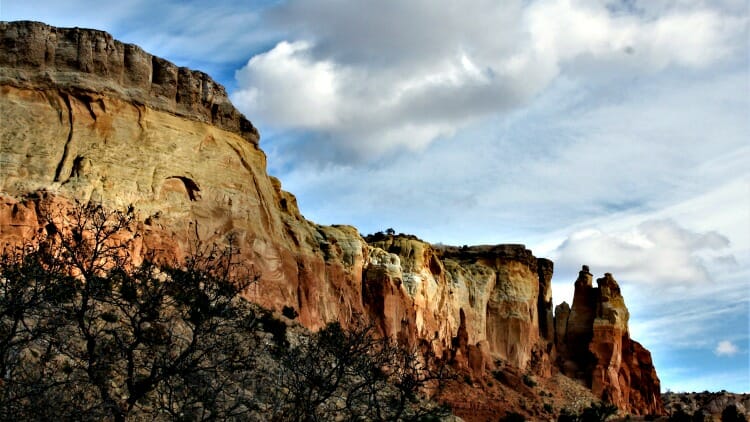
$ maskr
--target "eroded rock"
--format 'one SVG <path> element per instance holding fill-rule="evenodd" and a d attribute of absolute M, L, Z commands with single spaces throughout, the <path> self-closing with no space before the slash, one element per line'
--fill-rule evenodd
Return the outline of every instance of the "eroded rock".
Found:
<path fill-rule="evenodd" d="M 479 381 L 500 364 L 521 381 L 523 373 L 552 378 L 558 363 L 563 373 L 582 380 L 598 394 L 635 413 L 658 413 L 659 384 L 648 351 L 628 338 L 626 309 L 616 282 L 606 275 L 595 288 L 587 267 L 580 272 L 572 307 L 562 304 L 552 313 L 552 261 L 537 258 L 522 245 L 438 247 L 409 236 L 388 236 L 368 245 L 353 226 L 320 226 L 303 218 L 293 195 L 282 190 L 280 181 L 266 174 L 266 157 L 258 146 L 258 132 L 230 103 L 223 88 L 203 73 L 175 66 L 132 45 L 120 43 L 105 32 L 75 28 L 56 28 L 33 22 L 0 22 L 0 221 L 0 246 L 34 240 L 48 215 L 71 205 L 74 200 L 96 202 L 113 209 L 133 208 L 141 236 L 133 244 L 134 261 L 151 254 L 174 263 L 190 252 L 197 242 L 225 244 L 230 238 L 239 246 L 242 263 L 260 277 L 246 293 L 247 298 L 274 310 L 290 309 L 307 328 L 317 329 L 329 322 L 372 322 L 383 335 L 453 360 Z"/>

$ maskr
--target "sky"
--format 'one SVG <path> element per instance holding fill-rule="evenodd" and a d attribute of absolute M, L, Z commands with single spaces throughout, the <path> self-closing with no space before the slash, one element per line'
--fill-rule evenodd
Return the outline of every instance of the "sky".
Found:
<path fill-rule="evenodd" d="M 631 336 L 651 350 L 664 391 L 750 391 L 750 12 L 747 0 L 471 0 L 462 1 L 422 0 L 188 1 L 0 0 L 0 20 L 39 20 L 57 26 L 97 28 L 182 66 L 203 70 L 227 87 L 234 104 L 259 128 L 270 174 L 280 177 L 285 190 L 295 193 L 305 217 L 322 224 L 353 224 L 364 234 L 392 228 L 437 244 L 524 243 L 538 256 L 555 260 L 554 302 L 572 301 L 572 285 L 582 264 L 589 265 L 596 278 L 610 271 L 619 282 L 629 308 Z"/>

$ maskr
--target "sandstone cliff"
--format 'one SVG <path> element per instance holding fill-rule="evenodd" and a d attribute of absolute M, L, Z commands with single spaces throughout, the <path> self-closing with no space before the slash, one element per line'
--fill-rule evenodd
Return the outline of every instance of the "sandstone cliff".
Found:
<path fill-rule="evenodd" d="M 271 309 L 294 308 L 303 324 L 314 330 L 333 320 L 348 323 L 363 318 L 375 324 L 382 334 L 411 345 L 430 349 L 477 379 L 500 367 L 512 368 L 513 380 L 526 373 L 549 379 L 560 369 L 627 411 L 637 413 L 660 412 L 659 385 L 648 351 L 629 339 L 626 309 L 615 280 L 606 276 L 595 289 L 586 268 L 577 282 L 573 308 L 559 307 L 553 319 L 551 283 L 553 262 L 536 257 L 522 245 L 436 247 L 409 236 L 388 236 L 368 244 L 352 226 L 318 226 L 300 215 L 294 196 L 282 190 L 280 182 L 266 173 L 266 157 L 258 147 L 259 133 L 228 101 L 224 88 L 202 73 L 178 67 L 100 31 L 56 28 L 33 22 L 0 23 L 0 245 L 34 239 L 45 215 L 76 200 L 99 202 L 110 208 L 134 207 L 141 233 L 131 250 L 136 259 L 150 254 L 176 261 L 198 243 L 238 243 L 244 264 L 260 275 L 260 281 L 248 291 L 247 298 Z"/>
<path fill-rule="evenodd" d="M 397 338 L 430 340 L 435 351 L 451 349 L 460 354 L 467 365 L 470 355 L 476 357 L 471 360 L 474 371 L 484 371 L 484 366 L 479 361 L 501 360 L 519 368 L 526 368 L 536 355 L 538 361 L 547 347 L 546 340 L 540 336 L 539 321 L 548 317 L 547 308 L 539 309 L 539 297 L 552 297 L 547 278 L 540 279 L 538 259 L 522 245 L 481 246 L 462 249 L 452 248 L 435 249 L 431 245 L 416 239 L 392 236 L 387 239 L 372 243 L 363 279 L 363 297 L 370 310 L 370 317 L 378 323 L 384 333 Z M 545 266 L 551 269 L 551 261 L 543 260 Z"/>

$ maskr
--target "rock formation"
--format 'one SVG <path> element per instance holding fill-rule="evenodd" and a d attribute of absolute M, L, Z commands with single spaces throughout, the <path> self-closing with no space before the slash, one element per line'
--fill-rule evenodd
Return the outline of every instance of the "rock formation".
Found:
<path fill-rule="evenodd" d="M 619 286 L 611 274 L 606 273 L 604 277 L 597 279 L 597 287 L 593 287 L 591 275 L 587 266 L 583 266 L 575 283 L 575 290 L 572 309 L 564 302 L 555 310 L 556 342 L 561 370 L 568 376 L 585 382 L 597 396 L 611 402 L 621 408 L 631 409 L 638 413 L 660 413 L 662 409 L 658 378 L 649 352 L 638 343 L 630 339 L 628 328 L 629 313 L 623 299 Z"/>
<path fill-rule="evenodd" d="M 136 104 L 145 105 L 154 110 L 164 111 L 194 120 L 209 123 L 216 127 L 237 133 L 255 145 L 258 141 L 258 132 L 247 119 L 232 106 L 223 87 L 215 82 L 205 73 L 177 66 L 165 60 L 147 53 L 138 46 L 119 42 L 106 32 L 88 29 L 70 28 L 57 28 L 36 22 L 20 22 L 6 23 L 0 22 L 0 43 L 3 53 L 0 57 L 0 80 L 5 84 L 34 89 L 47 88 L 75 92 L 88 92 L 108 95 Z M 83 102 L 95 103 L 98 98 L 94 97 Z M 91 113 L 94 118 L 96 112 L 91 108 Z"/>
<path fill-rule="evenodd" d="M 320 226 L 303 218 L 292 194 L 282 191 L 280 181 L 266 174 L 266 157 L 260 149 L 258 132 L 228 101 L 224 88 L 202 73 L 178 67 L 98 30 L 56 28 L 33 22 L 0 23 L 0 246 L 35 239 L 45 218 L 75 200 L 94 201 L 114 209 L 134 208 L 142 235 L 133 242 L 133 257 L 152 255 L 177 261 L 198 242 L 206 244 L 236 242 L 244 264 L 261 276 L 246 297 L 270 309 L 292 308 L 303 325 L 315 330 L 334 320 L 347 324 L 362 318 L 374 324 L 380 333 L 407 344 L 427 348 L 477 377 L 499 365 L 548 378 L 559 370 L 587 384 L 597 394 L 634 413 L 659 413 L 659 385 L 648 351 L 628 338 L 628 315 L 615 280 L 606 275 L 595 289 L 586 267 L 578 279 L 572 308 L 562 305 L 552 315 L 552 261 L 535 257 L 523 245 L 437 247 L 409 236 L 385 236 L 368 244 L 352 226 Z"/>
<path fill-rule="evenodd" d="M 379 324 L 383 333 L 396 338 L 430 340 L 435 352 L 450 348 L 456 336 L 460 338 L 459 344 L 479 349 L 486 349 L 492 357 L 509 363 L 518 368 L 524 368 L 531 362 L 535 349 L 546 350 L 546 340 L 540 337 L 539 320 L 548 318 L 548 308 L 538 308 L 540 285 L 544 283 L 543 289 L 549 291 L 549 279 L 540 280 L 538 260 L 523 245 L 477 246 L 463 249 L 453 248 L 436 249 L 422 241 L 406 237 L 390 237 L 385 240 L 371 243 L 370 255 L 363 279 L 363 297 L 372 313 L 371 318 Z M 545 268 L 551 269 L 551 261 L 544 260 Z M 471 350 L 467 349 L 461 352 L 466 359 Z"/>

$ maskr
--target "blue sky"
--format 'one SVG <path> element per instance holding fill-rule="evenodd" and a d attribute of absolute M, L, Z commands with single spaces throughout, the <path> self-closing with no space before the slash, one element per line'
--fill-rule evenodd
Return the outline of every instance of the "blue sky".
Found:
<path fill-rule="evenodd" d="M 611 271 L 622 286 L 631 312 L 631 335 L 652 350 L 663 389 L 750 391 L 750 85 L 748 3 L 744 0 L 645 0 L 373 1 L 123 1 L 116 3 L 87 0 L 52 1 L 0 0 L 0 20 L 38 20 L 59 26 L 94 27 L 179 64 L 206 71 L 227 87 L 236 106 L 259 127 L 271 172 L 298 198 L 303 215 L 317 222 L 354 224 L 365 234 L 391 227 L 431 241 L 450 244 L 521 243 L 556 262 L 554 301 L 572 300 L 572 283 L 581 264 L 588 264 L 597 277 Z"/>

